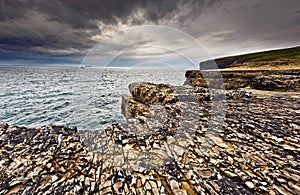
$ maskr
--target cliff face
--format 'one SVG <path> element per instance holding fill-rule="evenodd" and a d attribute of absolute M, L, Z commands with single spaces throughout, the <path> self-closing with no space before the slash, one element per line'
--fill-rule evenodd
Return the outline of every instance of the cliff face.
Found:
<path fill-rule="evenodd" d="M 249 87 L 253 89 L 267 90 L 274 91 L 300 91 L 300 70 L 249 70 L 221 71 L 204 71 L 192 70 L 186 72 L 186 80 L 185 84 L 200 87 L 220 88 L 229 89 L 235 89 Z"/>

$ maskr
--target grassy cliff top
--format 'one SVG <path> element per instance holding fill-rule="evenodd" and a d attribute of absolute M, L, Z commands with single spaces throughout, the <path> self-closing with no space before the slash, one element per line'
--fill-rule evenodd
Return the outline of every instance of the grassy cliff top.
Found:
<path fill-rule="evenodd" d="M 266 51 L 262 52 L 253 53 L 227 57 L 215 59 L 215 61 L 220 69 L 229 69 L 233 70 L 238 69 L 238 70 L 247 69 L 260 69 L 264 70 L 283 69 L 300 69 L 300 46 L 295 47 L 283 49 Z M 200 62 L 200 69 L 210 69 L 206 63 L 207 62 Z"/>

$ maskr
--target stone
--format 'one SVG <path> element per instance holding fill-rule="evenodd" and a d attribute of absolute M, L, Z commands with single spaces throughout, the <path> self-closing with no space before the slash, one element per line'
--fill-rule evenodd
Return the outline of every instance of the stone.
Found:
<path fill-rule="evenodd" d="M 246 184 L 248 188 L 253 189 L 254 189 L 255 185 L 250 181 L 246 181 L 245 184 Z"/>

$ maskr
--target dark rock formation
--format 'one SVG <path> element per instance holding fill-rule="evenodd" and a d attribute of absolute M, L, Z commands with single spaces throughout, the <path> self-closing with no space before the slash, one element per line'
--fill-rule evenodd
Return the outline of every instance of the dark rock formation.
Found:
<path fill-rule="evenodd" d="M 271 71 L 257 70 L 252 70 L 220 71 L 205 71 L 191 70 L 186 72 L 186 77 L 187 79 L 185 83 L 193 86 L 215 88 L 236 89 L 248 87 L 255 89 L 260 89 L 274 91 L 300 91 L 300 70 L 275 70 Z"/>
<path fill-rule="evenodd" d="M 230 59 L 215 60 L 211 60 L 200 62 L 199 66 L 200 68 L 200 70 L 206 70 L 215 69 L 220 68 L 218 69 L 228 68 L 232 63 L 236 61 L 236 58 L 228 58 Z"/>
<path fill-rule="evenodd" d="M 267 90 L 271 91 L 275 90 L 284 91 L 300 91 L 300 74 L 298 75 L 277 75 L 263 76 L 259 76 L 252 79 L 250 83 L 250 87 L 254 89 Z"/>

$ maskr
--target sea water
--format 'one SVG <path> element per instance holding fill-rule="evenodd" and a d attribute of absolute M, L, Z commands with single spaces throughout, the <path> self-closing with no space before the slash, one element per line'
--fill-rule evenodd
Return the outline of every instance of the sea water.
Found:
<path fill-rule="evenodd" d="M 128 85 L 133 82 L 143 82 L 161 83 L 173 85 L 182 85 L 185 80 L 184 76 L 186 69 L 182 68 L 168 68 L 126 67 L 122 68 L 116 67 L 107 68 L 95 67 L 61 66 L 0 66 L 0 121 L 14 125 L 18 125 L 34 127 L 39 127 L 50 124 L 59 125 L 76 126 L 80 129 L 87 129 L 92 130 L 105 128 L 110 124 L 118 122 L 125 122 L 125 118 L 121 113 L 121 103 L 122 95 L 129 94 Z"/>

